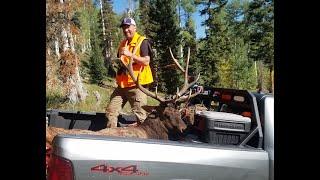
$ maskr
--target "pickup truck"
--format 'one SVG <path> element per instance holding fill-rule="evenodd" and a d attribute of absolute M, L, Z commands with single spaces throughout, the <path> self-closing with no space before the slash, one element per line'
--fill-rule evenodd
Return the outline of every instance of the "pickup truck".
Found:
<path fill-rule="evenodd" d="M 202 92 L 190 100 L 190 105 L 203 105 L 207 110 L 194 111 L 194 124 L 186 129 L 183 139 L 163 140 L 145 139 L 121 137 L 112 137 L 89 135 L 57 135 L 53 141 L 52 150 L 48 172 L 48 179 L 53 180 L 61 179 L 68 180 L 123 180 L 127 179 L 134 180 L 152 179 L 161 180 L 274 180 L 274 98 L 272 94 L 265 94 L 255 93 L 245 90 L 205 87 Z M 82 129 L 97 131 L 106 127 L 105 117 L 104 113 L 76 112 L 56 110 L 47 110 L 48 126 Z M 123 115 L 119 119 L 119 127 L 131 122 L 130 118 Z"/>

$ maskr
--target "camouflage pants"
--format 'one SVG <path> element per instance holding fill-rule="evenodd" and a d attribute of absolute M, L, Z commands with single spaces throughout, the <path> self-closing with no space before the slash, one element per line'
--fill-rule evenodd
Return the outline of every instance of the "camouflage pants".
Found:
<path fill-rule="evenodd" d="M 142 123 L 146 118 L 147 116 L 147 112 L 141 107 L 147 104 L 147 95 L 142 92 L 141 90 L 134 87 L 124 88 L 117 87 L 112 94 L 110 98 L 110 102 L 107 107 L 106 110 L 106 116 L 108 120 L 107 125 L 108 128 L 113 127 L 117 127 L 117 123 L 119 114 L 121 110 L 128 100 L 130 104 L 133 112 L 136 115 L 138 123 Z"/>

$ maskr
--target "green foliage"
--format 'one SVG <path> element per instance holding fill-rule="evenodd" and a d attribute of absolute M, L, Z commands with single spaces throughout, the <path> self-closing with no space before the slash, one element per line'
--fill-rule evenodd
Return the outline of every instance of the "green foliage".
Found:
<path fill-rule="evenodd" d="M 150 30 L 151 28 L 149 26 L 150 19 L 149 15 L 150 9 L 150 0 L 140 0 L 139 3 L 139 9 L 137 10 L 138 18 L 136 18 L 139 23 L 140 23 L 139 26 L 138 26 L 141 32 L 141 34 L 145 35 L 146 37 L 150 37 Z"/>
<path fill-rule="evenodd" d="M 76 110 L 83 111 L 100 112 L 104 112 L 105 110 L 106 104 L 108 101 L 112 92 L 112 89 L 105 89 L 98 86 L 96 85 L 83 83 L 88 92 L 88 95 L 85 101 L 83 101 L 74 105 L 66 101 L 59 101 L 60 97 L 56 95 L 55 100 L 52 96 L 50 104 L 48 101 L 48 97 L 47 100 L 47 109 L 55 109 Z M 100 103 L 97 103 L 97 101 L 93 92 L 96 91 L 100 94 L 101 98 Z M 60 91 L 56 90 L 50 93 L 54 94 L 58 94 L 59 92 Z"/>
<path fill-rule="evenodd" d="M 208 17 L 204 24 L 207 27 L 206 32 L 206 37 L 198 44 L 199 50 L 197 57 L 199 61 L 196 63 L 202 75 L 200 83 L 210 86 L 255 90 L 258 83 L 264 81 L 270 85 L 270 80 L 268 80 L 264 69 L 259 72 L 259 68 L 256 68 L 252 60 L 262 60 L 267 66 L 263 67 L 272 67 L 273 57 L 273 1 L 247 1 L 235 0 L 231 1 L 227 4 L 227 0 L 207 1 L 196 0 L 195 4 L 201 4 L 205 7 L 201 10 L 201 14 Z M 258 77 L 264 79 L 258 81 Z"/>
<path fill-rule="evenodd" d="M 189 74 L 192 75 L 198 74 L 196 68 L 197 68 L 196 64 L 197 60 L 196 61 L 197 47 L 196 36 L 195 27 L 195 23 L 191 15 L 195 12 L 196 8 L 196 7 L 193 0 L 182 0 L 181 3 L 182 8 L 185 13 L 185 17 L 186 21 L 185 20 L 185 25 L 182 29 L 181 34 L 181 40 L 182 38 L 181 46 L 185 48 L 183 49 L 184 59 L 186 59 L 187 58 L 188 48 L 190 48 L 190 53 L 189 70 Z M 181 63 L 184 64 L 186 63 Z"/>
<path fill-rule="evenodd" d="M 58 85 L 53 88 L 47 87 L 46 90 L 46 107 L 49 108 L 65 103 L 66 99 L 65 94 L 62 87 Z"/>
<path fill-rule="evenodd" d="M 149 13 L 150 19 L 150 36 L 154 41 L 154 46 L 157 50 L 157 54 L 154 59 L 156 68 L 157 67 L 159 87 L 158 87 L 161 91 L 166 92 L 171 94 L 176 91 L 176 87 L 180 85 L 180 77 L 176 69 L 168 69 L 162 68 L 167 65 L 172 64 L 172 59 L 169 50 L 170 46 L 174 54 L 176 54 L 181 38 L 179 36 L 180 32 L 178 24 L 178 19 L 176 10 L 177 2 L 174 0 L 150 0 L 150 9 Z"/>
<path fill-rule="evenodd" d="M 244 42 L 244 34 L 246 34 L 243 21 L 244 8 L 244 4 L 239 1 L 240 0 L 236 0 L 231 2 L 221 9 L 216 17 L 217 21 L 220 17 L 223 20 L 212 22 L 221 22 L 216 24 L 221 28 L 217 28 L 214 36 L 216 39 L 219 34 L 221 41 L 216 46 L 221 48 L 216 49 L 218 55 L 216 63 L 217 63 L 217 69 L 218 79 L 215 85 L 221 87 L 232 88 L 254 90 L 257 83 L 256 79 L 255 70 L 253 63 L 248 57 L 248 44 Z"/>
<path fill-rule="evenodd" d="M 102 53 L 102 49 L 100 45 L 98 44 L 102 41 L 101 40 L 99 37 L 100 33 L 101 35 L 101 30 L 97 24 L 99 23 L 98 18 L 99 17 L 98 15 L 99 11 L 97 9 L 92 17 L 92 22 L 93 26 L 91 26 L 91 31 L 92 49 L 91 56 L 89 60 L 88 69 L 89 67 L 90 81 L 93 83 L 97 84 L 101 82 L 106 76 L 107 72 L 107 70 L 104 65 L 104 61 L 101 51 Z"/>
<path fill-rule="evenodd" d="M 245 21 L 246 23 L 246 27 L 248 30 L 247 40 L 250 45 L 249 57 L 256 61 L 262 61 L 271 71 L 273 70 L 274 58 L 274 25 L 273 4 L 273 0 L 254 0 L 250 2 L 248 8 L 245 15 L 246 15 Z M 263 88 L 263 76 L 260 76 L 259 83 L 259 89 Z M 260 71 L 259 74 L 263 74 Z M 270 89 L 272 88 L 267 88 Z"/>
<path fill-rule="evenodd" d="M 198 74 L 199 72 L 197 71 L 198 67 L 196 63 L 197 63 L 197 56 L 196 58 L 197 52 L 197 42 L 196 40 L 194 26 L 189 28 L 187 25 L 182 32 L 181 34 L 182 38 L 182 44 L 184 57 L 180 60 L 184 62 L 179 63 L 185 68 L 187 56 L 188 54 L 188 48 L 190 48 L 189 68 L 189 75 L 194 76 Z M 192 21 L 192 19 L 189 20 Z"/>
<path fill-rule="evenodd" d="M 248 45 L 244 44 L 244 40 L 241 38 L 236 38 L 232 50 L 232 54 L 230 58 L 232 67 L 231 70 L 231 81 L 230 88 L 243 89 L 251 90 L 255 90 L 257 85 L 256 77 L 255 73 L 256 73 L 254 66 L 254 63 L 248 58 L 247 53 L 248 49 Z"/>
<path fill-rule="evenodd" d="M 101 49 L 96 43 L 93 47 L 92 55 L 91 56 L 89 62 L 89 73 L 91 76 L 90 81 L 95 84 L 97 84 L 101 82 L 106 76 L 106 71 L 107 71 L 104 65 L 104 61 L 102 56 L 101 55 Z"/>
<path fill-rule="evenodd" d="M 202 45 L 199 49 L 199 52 L 197 56 L 201 63 L 200 67 L 200 71 L 202 75 L 202 81 L 205 85 L 210 86 L 214 86 L 218 82 L 219 78 L 219 73 L 222 73 L 221 75 L 225 76 L 221 71 L 219 72 L 217 68 L 219 63 L 221 68 L 225 68 L 222 70 L 228 70 L 230 65 L 225 63 L 229 63 L 229 58 L 231 50 L 230 43 L 231 45 L 231 36 L 227 21 L 226 20 L 226 13 L 223 8 L 224 8 L 226 1 L 217 1 L 216 3 L 208 2 L 205 8 L 200 12 L 203 14 L 208 14 L 208 18 L 205 22 L 205 25 L 208 27 L 206 31 L 206 38 L 202 40 Z M 221 80 L 227 77 L 220 77 L 220 81 Z"/>
<path fill-rule="evenodd" d="M 218 0 L 214 1 L 200 0 L 139 0 L 139 7 L 130 15 L 136 20 L 138 32 L 153 40 L 156 52 L 152 63 L 157 72 L 156 80 L 158 84 L 158 90 L 172 95 L 181 84 L 183 75 L 176 69 L 164 68 L 173 62 L 169 52 L 170 46 L 174 55 L 184 67 L 188 46 L 191 50 L 189 71 L 192 75 L 201 73 L 199 83 L 202 85 L 254 90 L 258 84 L 263 89 L 268 89 L 272 86 L 270 76 L 273 69 L 274 59 L 274 32 L 273 0 Z M 117 16 L 112 10 L 113 0 L 102 0 L 103 6 L 103 18 L 105 26 L 105 35 L 103 35 L 102 19 L 98 0 L 79 2 L 79 6 L 70 8 L 66 15 L 58 13 L 57 2 L 50 0 L 46 18 L 47 40 L 47 46 L 51 51 L 50 59 L 54 58 L 55 42 L 60 36 L 62 27 L 70 22 L 73 28 L 73 32 L 76 52 L 81 62 L 80 73 L 85 79 L 89 78 L 90 83 L 98 83 L 115 76 L 115 72 L 110 65 L 116 56 L 119 43 L 123 38 L 123 34 L 119 25 L 123 17 L 128 17 L 127 12 Z M 61 88 L 55 87 L 47 89 L 47 107 L 96 111 L 103 111 L 110 95 L 112 90 L 101 89 L 97 85 L 87 84 L 89 96 L 87 100 L 74 106 L 65 102 L 65 94 Z M 195 23 L 191 15 L 195 12 L 197 4 L 202 6 L 201 14 L 207 18 L 203 23 L 206 29 L 206 37 L 198 41 L 196 40 Z M 96 102 L 92 93 L 95 90 L 102 94 L 103 99 L 100 105 L 96 107 Z M 148 98 L 148 104 L 158 104 L 153 98 Z M 183 49 L 184 58 L 179 58 L 181 45 Z M 179 18 L 183 19 L 185 23 L 179 28 Z M 180 5 L 181 16 L 178 17 L 178 5 Z M 129 111 L 129 105 L 125 105 Z"/>
<path fill-rule="evenodd" d="M 181 0 L 181 5 L 185 12 L 189 13 L 187 14 L 191 13 L 190 14 L 195 12 L 196 11 L 196 7 L 194 3 L 194 0 Z"/>
<path fill-rule="evenodd" d="M 257 0 L 253 0 L 249 5 L 246 17 L 246 23 L 248 30 L 248 39 L 250 43 L 250 51 L 249 56 L 255 60 L 262 60 L 267 64 L 272 62 L 273 56 L 273 18 L 273 1 Z"/>
<path fill-rule="evenodd" d="M 81 34 L 81 36 L 79 42 L 76 47 L 76 49 L 80 49 L 85 43 L 89 43 L 85 41 L 89 39 L 90 39 L 90 33 L 91 19 L 91 15 L 93 12 L 93 11 L 92 7 L 85 6 L 85 7 L 80 8 L 77 14 L 76 18 L 79 23 L 79 27 Z"/>
<path fill-rule="evenodd" d="M 115 73 L 112 67 L 112 59 L 117 56 L 117 48 L 120 42 L 122 33 L 120 30 L 119 25 L 120 25 L 120 21 L 117 15 L 113 12 L 112 7 L 113 2 L 109 0 L 102 0 L 103 8 L 103 24 L 102 21 L 101 11 L 98 15 L 98 27 L 102 30 L 103 30 L 102 24 L 103 25 L 104 23 L 104 26 L 105 34 L 101 31 L 99 35 L 100 42 L 100 46 L 102 50 L 101 52 L 105 58 L 105 66 L 108 71 L 107 70 L 109 78 L 110 77 L 114 76 Z"/>

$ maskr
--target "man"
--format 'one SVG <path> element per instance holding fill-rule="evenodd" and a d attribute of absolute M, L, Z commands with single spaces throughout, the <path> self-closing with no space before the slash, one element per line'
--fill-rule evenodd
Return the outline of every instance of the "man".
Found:
<path fill-rule="evenodd" d="M 121 41 L 118 51 L 118 56 L 123 63 L 128 65 L 130 58 L 133 58 L 133 67 L 134 73 L 136 77 L 140 72 L 139 79 L 139 83 L 142 85 L 146 85 L 152 83 L 153 79 L 151 69 L 149 65 L 150 61 L 151 51 L 148 40 L 136 32 L 136 25 L 135 21 L 131 18 L 124 18 L 120 26 L 122 28 L 125 39 Z M 121 110 L 128 100 L 130 104 L 133 112 L 136 116 L 138 125 L 146 119 L 147 115 L 145 110 L 141 107 L 147 104 L 147 95 L 145 94 L 139 89 L 137 87 L 131 78 L 125 67 L 121 67 L 118 71 L 116 77 L 116 81 L 118 86 L 111 95 L 110 102 L 106 109 L 106 117 L 108 118 L 107 127 L 117 127 L 118 116 Z"/>

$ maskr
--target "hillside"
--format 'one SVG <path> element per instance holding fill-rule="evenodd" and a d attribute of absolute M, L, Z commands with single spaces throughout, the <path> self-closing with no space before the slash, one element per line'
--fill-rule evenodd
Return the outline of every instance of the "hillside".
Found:
<path fill-rule="evenodd" d="M 85 101 L 74 104 L 70 103 L 65 97 L 62 92 L 59 88 L 51 89 L 47 89 L 46 96 L 46 108 L 49 109 L 54 109 L 73 110 L 91 112 L 105 112 L 105 109 L 109 101 L 111 95 L 113 91 L 116 86 L 114 82 L 110 80 L 105 80 L 107 81 L 104 81 L 105 86 L 101 87 L 95 84 L 90 84 L 87 82 L 83 82 L 86 90 L 87 90 L 88 95 Z M 157 105 L 159 102 L 149 97 L 148 98 L 148 105 Z M 127 113 L 130 112 L 130 107 L 129 103 L 127 103 L 122 111 Z M 99 102 L 96 97 L 95 92 L 99 92 L 97 93 L 101 96 Z"/>

